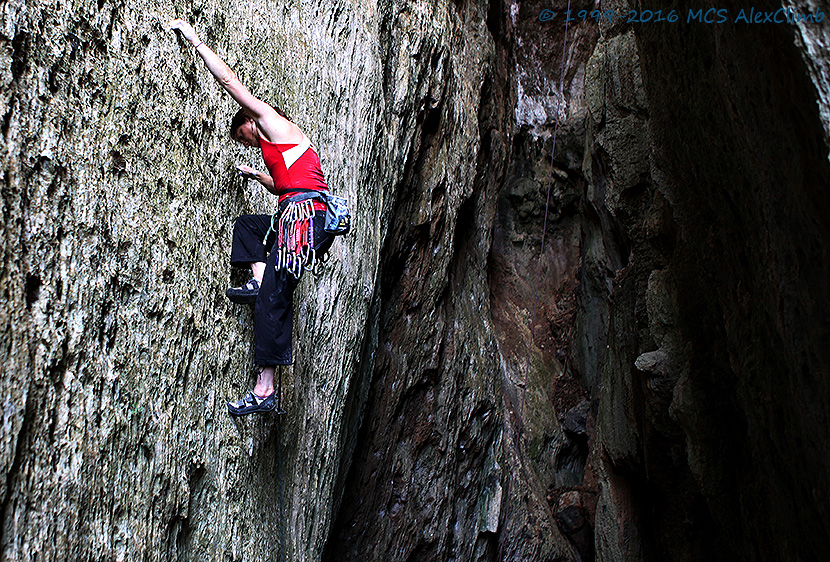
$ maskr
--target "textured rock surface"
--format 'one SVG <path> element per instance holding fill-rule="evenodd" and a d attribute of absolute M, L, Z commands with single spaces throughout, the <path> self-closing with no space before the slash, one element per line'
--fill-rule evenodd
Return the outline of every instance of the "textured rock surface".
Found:
<path fill-rule="evenodd" d="M 560 103 L 558 78 L 562 51 L 562 29 L 538 24 L 542 3 L 496 5 L 468 20 L 484 20 L 496 40 L 484 74 L 477 128 L 482 137 L 476 173 L 463 174 L 447 187 L 448 196 L 435 190 L 433 175 L 422 170 L 428 165 L 444 168 L 443 157 L 432 148 L 449 142 L 444 131 L 452 130 L 443 109 L 424 132 L 412 177 L 401 194 L 382 261 L 379 356 L 373 372 L 367 412 L 336 527 L 330 541 L 328 560 L 570 560 L 592 551 L 590 514 L 593 497 L 582 488 L 590 407 L 571 375 L 563 372 L 574 317 L 573 287 L 579 249 L 579 219 L 574 218 L 581 180 L 584 63 L 593 46 L 597 29 L 587 26 L 568 47 L 565 106 Z M 537 333 L 527 364 L 531 320 L 547 183 L 554 174 L 555 200 L 546 248 Z M 551 138 L 557 110 L 565 116 L 555 171 L 550 169 Z M 431 192 L 431 224 L 420 218 L 419 203 Z M 571 410 L 571 434 L 561 429 L 556 408 L 563 416 Z M 448 232 L 446 216 L 457 211 L 459 227 Z M 449 93 L 460 79 L 446 80 Z"/>
<path fill-rule="evenodd" d="M 790 17 L 795 26 L 795 42 L 800 51 L 816 91 L 817 102 L 825 133 L 825 143 L 830 145 L 830 27 L 827 23 L 827 13 L 826 6 L 816 0 L 803 0 L 799 2 L 786 2 Z M 824 14 L 820 21 L 816 22 L 818 14 Z"/>
<path fill-rule="evenodd" d="M 373 528 L 365 541 L 331 541 L 333 558 L 354 551 L 378 558 L 491 559 L 496 555 L 504 501 L 503 407 L 497 342 L 490 324 L 487 261 L 497 191 L 509 147 L 509 88 L 495 79 L 506 74 L 504 56 L 497 57 L 488 25 L 498 25 L 505 10 L 480 3 L 408 3 L 304 5 L 203 3 L 192 8 L 99 3 L 6 4 L 3 14 L 4 178 L 4 353 L 3 514 L 2 546 L 5 558 L 144 559 L 276 559 L 276 535 L 284 534 L 290 559 L 319 560 L 342 493 L 351 507 L 354 490 L 384 505 L 364 518 Z M 317 144 L 332 187 L 354 200 L 355 236 L 338 243 L 332 264 L 320 282 L 305 281 L 298 296 L 297 364 L 284 373 L 288 416 L 282 428 L 269 419 L 228 420 L 223 401 L 242 394 L 250 384 L 250 313 L 229 306 L 221 295 L 228 282 L 227 251 L 231 221 L 239 213 L 274 208 L 256 188 L 234 179 L 233 161 L 258 164 L 258 156 L 239 153 L 223 136 L 232 108 L 191 50 L 164 27 L 171 16 L 189 16 L 203 36 L 259 95 L 283 105 Z M 376 418 L 391 435 L 367 491 L 344 485 L 353 450 Z M 512 517 L 512 552 L 563 549 L 550 537 L 551 520 L 537 492 L 532 500 L 547 526 L 528 525 L 525 510 Z M 283 486 L 284 529 L 279 528 L 279 486 Z M 367 396 L 372 405 L 358 434 Z M 525 528 L 536 538 L 523 547 Z M 378 397 L 388 380 L 390 396 Z"/>
<path fill-rule="evenodd" d="M 822 126 L 827 83 L 818 76 L 825 61 L 799 49 L 807 37 L 821 37 L 827 27 L 729 24 L 678 26 L 669 34 L 656 25 L 633 27 L 607 25 L 589 65 L 590 157 L 585 159 L 595 203 L 605 204 L 630 241 L 631 253 L 614 276 L 609 306 L 608 352 L 604 362 L 594 455 L 599 466 L 600 494 L 596 519 L 598 560 L 805 560 L 823 558 L 828 551 L 828 437 L 820 428 L 828 423 L 828 298 L 828 151 Z M 722 5 L 735 15 L 742 6 L 727 1 Z M 774 3 L 759 3 L 755 10 L 775 10 Z M 666 8 L 646 1 L 641 8 Z"/>
<path fill-rule="evenodd" d="M 775 25 L 626 26 L 623 22 L 572 25 L 563 56 L 563 22 L 538 20 L 542 8 L 564 9 L 567 3 L 405 2 L 126 4 L 7 1 L 0 12 L 0 95 L 4 103 L 0 311 L 3 423 L 0 439 L 0 560 L 277 560 L 280 535 L 291 560 L 491 561 L 496 560 L 815 560 L 830 550 L 828 409 L 828 187 L 826 27 Z M 251 386 L 251 313 L 227 304 L 222 291 L 233 280 L 227 261 L 231 222 L 240 213 L 274 209 L 272 199 L 234 176 L 234 161 L 261 167 L 259 156 L 229 145 L 225 124 L 234 109 L 191 50 L 165 27 L 171 16 L 186 16 L 257 94 L 286 108 L 317 146 L 331 186 L 353 200 L 355 234 L 337 242 L 326 274 L 300 284 L 294 366 L 283 371 L 287 417 L 230 420 L 224 404 Z M 544 251 L 540 257 L 547 185 L 551 192 Z M 602 9 L 629 9 L 619 0 Z"/>
<path fill-rule="evenodd" d="M 390 160 L 396 146 L 380 133 L 382 99 L 378 41 L 379 12 L 354 2 L 330 6 L 210 2 L 193 6 L 102 2 L 5 3 L 2 14 L 3 182 L 2 348 L 4 429 L 0 453 L 3 559 L 136 560 L 140 559 L 275 560 L 278 525 L 277 425 L 265 419 L 229 420 L 224 401 L 242 395 L 250 385 L 251 313 L 228 304 L 222 292 L 229 282 L 228 249 L 232 218 L 241 213 L 274 208 L 258 188 L 240 183 L 232 169 L 236 160 L 262 167 L 257 154 L 242 153 L 227 142 L 226 123 L 234 109 L 191 50 L 165 26 L 172 16 L 190 16 L 206 41 L 222 54 L 259 96 L 282 103 L 318 145 L 332 187 L 354 200 L 357 236 L 336 243 L 334 261 L 321 281 L 304 280 L 299 294 L 298 363 L 285 373 L 287 408 L 293 412 L 282 429 L 286 537 L 293 560 L 319 559 L 331 515 L 332 487 L 338 472 L 347 393 L 361 356 L 382 235 L 380 219 L 388 200 L 381 190 L 399 173 Z M 326 344 L 327 354 L 308 352 L 316 344 Z"/>

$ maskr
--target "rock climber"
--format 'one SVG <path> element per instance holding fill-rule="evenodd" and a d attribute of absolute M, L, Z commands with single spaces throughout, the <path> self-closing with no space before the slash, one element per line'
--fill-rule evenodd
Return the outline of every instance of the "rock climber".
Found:
<path fill-rule="evenodd" d="M 327 192 L 328 188 L 322 172 L 319 158 L 308 138 L 282 111 L 254 97 L 227 64 L 200 39 L 192 26 L 181 19 L 170 21 L 170 28 L 178 31 L 196 50 L 215 79 L 240 106 L 230 125 L 230 137 L 245 146 L 260 148 L 269 175 L 246 166 L 236 166 L 243 176 L 254 179 L 280 198 L 280 226 L 273 230 L 271 215 L 242 215 L 235 221 L 230 264 L 239 267 L 251 267 L 252 279 L 240 287 L 228 289 L 226 294 L 233 303 L 254 303 L 255 363 L 260 370 L 254 389 L 237 402 L 227 404 L 232 416 L 271 411 L 277 406 L 279 398 L 274 387 L 275 368 L 292 363 L 293 294 L 304 266 L 326 252 L 334 238 L 323 230 L 326 205 L 317 199 L 309 199 L 302 203 L 288 202 L 299 193 Z M 298 234 L 298 249 L 304 243 L 301 263 L 288 258 L 282 229 L 286 219 Z M 289 207 L 294 209 L 288 218 Z"/>

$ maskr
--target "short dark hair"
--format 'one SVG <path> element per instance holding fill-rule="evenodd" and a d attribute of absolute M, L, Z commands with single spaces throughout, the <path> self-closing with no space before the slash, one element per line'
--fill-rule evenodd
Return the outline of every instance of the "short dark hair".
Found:
<path fill-rule="evenodd" d="M 239 127 L 245 123 L 248 118 L 248 116 L 244 109 L 240 108 L 234 115 L 231 120 L 230 127 L 230 134 L 231 138 L 235 140 L 235 132 Z"/>
<path fill-rule="evenodd" d="M 230 137 L 235 140 L 235 131 L 247 121 L 250 117 L 244 108 L 240 108 L 233 116 L 230 123 Z M 290 120 L 286 113 L 278 106 L 272 104 L 272 106 L 279 115 L 290 121 Z"/>

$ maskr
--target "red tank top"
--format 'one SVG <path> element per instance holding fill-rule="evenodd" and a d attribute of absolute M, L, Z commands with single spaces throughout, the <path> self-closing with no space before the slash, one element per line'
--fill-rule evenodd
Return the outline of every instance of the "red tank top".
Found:
<path fill-rule="evenodd" d="M 281 201 L 294 194 L 296 188 L 320 191 L 329 191 L 323 175 L 319 158 L 307 137 L 303 136 L 303 140 L 296 144 L 275 144 L 260 136 L 260 143 L 263 159 L 274 181 L 275 188 Z M 313 200 L 315 210 L 326 210 L 325 204 L 317 200 Z"/>

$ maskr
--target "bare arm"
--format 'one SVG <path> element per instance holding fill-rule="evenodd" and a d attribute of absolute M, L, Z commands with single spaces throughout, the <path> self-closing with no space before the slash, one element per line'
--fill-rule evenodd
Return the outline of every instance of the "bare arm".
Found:
<path fill-rule="evenodd" d="M 244 165 L 238 164 L 236 167 L 240 175 L 246 178 L 255 180 L 263 186 L 267 190 L 275 195 L 279 195 L 274 186 L 273 178 L 269 175 L 265 173 Z"/>
<path fill-rule="evenodd" d="M 271 106 L 252 95 L 248 89 L 243 85 L 230 67 L 200 39 L 191 25 L 180 19 L 175 19 L 170 24 L 171 29 L 180 31 L 186 40 L 190 42 L 204 61 L 207 68 L 219 83 L 231 96 L 255 121 L 259 129 L 268 140 L 274 143 L 299 143 L 303 138 L 302 133 L 297 126 L 280 115 Z"/>

